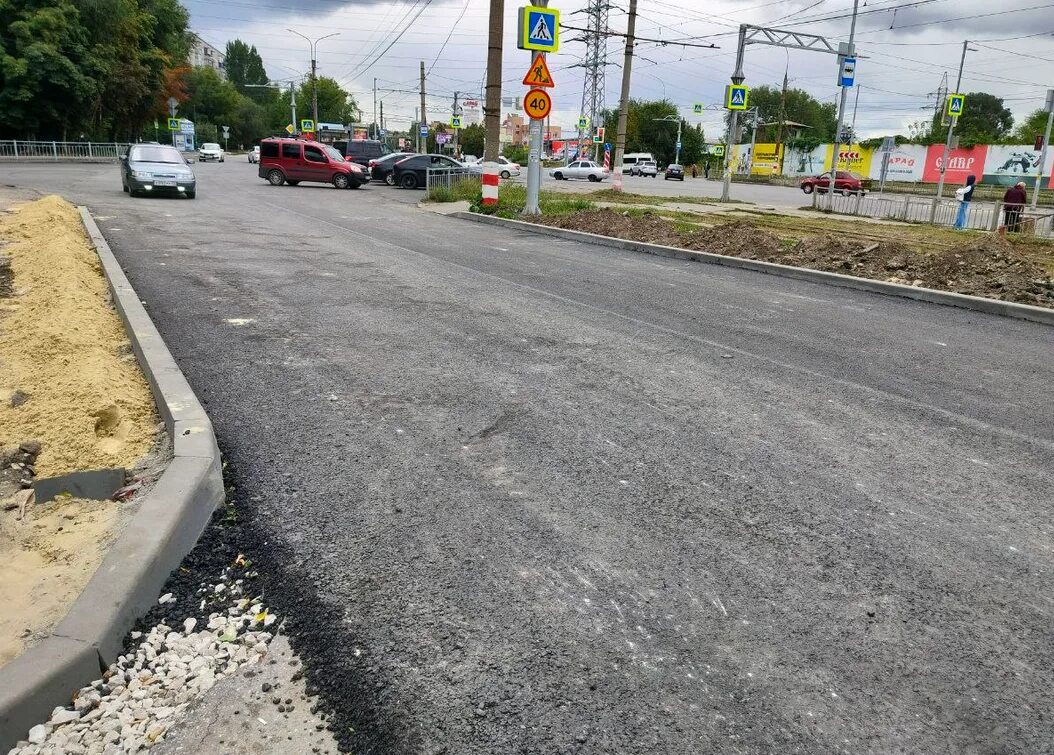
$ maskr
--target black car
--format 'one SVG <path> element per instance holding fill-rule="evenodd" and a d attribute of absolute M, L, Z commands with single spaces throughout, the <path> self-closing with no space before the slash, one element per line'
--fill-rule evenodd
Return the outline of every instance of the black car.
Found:
<path fill-rule="evenodd" d="M 375 160 L 391 153 L 390 149 L 382 142 L 375 140 L 353 140 L 351 141 L 335 141 L 332 146 L 339 151 L 350 161 L 356 163 L 368 169 L 370 160 Z"/>
<path fill-rule="evenodd" d="M 393 169 L 393 184 L 408 189 L 425 188 L 427 181 L 427 173 L 429 169 L 447 169 L 454 173 L 470 175 L 481 171 L 475 171 L 444 155 L 434 154 L 412 155 L 395 162 Z"/>
<path fill-rule="evenodd" d="M 685 174 L 683 166 L 676 164 L 671 164 L 665 169 L 664 180 L 676 179 L 683 181 L 685 178 Z"/>
<path fill-rule="evenodd" d="M 369 161 L 368 165 L 372 181 L 382 181 L 390 186 L 395 185 L 393 169 L 396 162 L 412 155 L 416 153 L 402 152 L 397 152 Z"/>

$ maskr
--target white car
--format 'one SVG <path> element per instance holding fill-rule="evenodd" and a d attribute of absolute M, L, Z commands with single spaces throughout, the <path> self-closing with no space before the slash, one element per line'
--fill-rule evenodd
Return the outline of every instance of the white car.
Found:
<path fill-rule="evenodd" d="M 216 143 L 203 143 L 198 150 L 198 162 L 202 162 L 212 160 L 216 160 L 221 163 L 224 162 L 224 153 L 222 148 Z"/>
<path fill-rule="evenodd" d="M 658 173 L 657 162 L 652 160 L 653 161 L 641 161 L 636 163 L 630 171 L 631 175 L 656 177 Z"/>
<path fill-rule="evenodd" d="M 260 146 L 256 144 L 253 149 L 248 152 L 248 163 L 258 163 L 260 158 Z"/>
<path fill-rule="evenodd" d="M 552 169 L 549 174 L 556 180 L 584 179 L 594 182 L 602 181 L 609 177 L 609 172 L 596 162 L 584 160 L 573 162 L 566 166 Z"/>
<path fill-rule="evenodd" d="M 521 169 L 520 165 L 509 160 L 503 156 L 499 156 L 497 160 L 493 163 L 489 163 L 481 158 L 475 163 L 482 168 L 492 166 L 496 167 L 501 178 L 506 179 L 520 175 Z"/>

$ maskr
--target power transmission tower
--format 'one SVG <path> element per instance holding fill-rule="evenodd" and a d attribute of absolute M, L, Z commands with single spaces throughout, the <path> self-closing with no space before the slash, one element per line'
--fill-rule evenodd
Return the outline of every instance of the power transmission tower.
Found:
<path fill-rule="evenodd" d="M 583 11 L 588 17 L 587 27 L 589 31 L 583 33 L 582 41 L 586 46 L 585 56 L 583 65 L 585 72 L 580 114 L 589 119 L 589 127 L 594 129 L 602 124 L 603 112 L 605 108 L 605 68 L 607 64 L 607 55 L 608 23 L 611 6 L 606 0 L 589 0 L 587 7 Z M 584 137 L 589 137 L 588 130 Z"/>

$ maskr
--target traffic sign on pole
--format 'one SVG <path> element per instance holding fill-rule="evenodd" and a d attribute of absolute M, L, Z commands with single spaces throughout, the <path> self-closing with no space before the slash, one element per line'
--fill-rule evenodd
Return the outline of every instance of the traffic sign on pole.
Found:
<path fill-rule="evenodd" d="M 284 129 L 286 130 L 288 134 L 293 135 L 296 131 L 295 126 L 292 124 L 287 124 L 286 128 Z"/>
<path fill-rule="evenodd" d="M 949 117 L 957 118 L 964 112 L 965 99 L 965 95 L 959 94 L 949 94 L 947 100 L 946 112 Z"/>
<path fill-rule="evenodd" d="M 301 130 L 305 132 L 314 132 L 315 128 L 314 120 L 308 119 L 302 119 L 301 122 Z"/>
<path fill-rule="evenodd" d="M 731 110 L 744 111 L 748 109 L 749 87 L 741 84 L 731 84 L 726 89 L 726 93 L 725 108 Z"/>
<path fill-rule="evenodd" d="M 544 55 L 538 54 L 535 58 L 530 68 L 524 77 L 522 83 L 528 86 L 535 87 L 554 87 L 555 83 L 552 76 Z"/>
<path fill-rule="evenodd" d="M 518 47 L 522 49 L 553 53 L 559 52 L 559 11 L 551 8 L 532 6 L 524 6 L 519 9 L 518 20 Z"/>
<path fill-rule="evenodd" d="M 711 151 L 714 156 L 721 157 L 725 156 L 725 146 L 720 144 L 713 146 Z"/>
<path fill-rule="evenodd" d="M 552 100 L 549 94 L 543 89 L 532 89 L 527 95 L 524 100 L 524 110 L 530 118 L 537 120 L 541 120 L 547 117 L 552 109 Z"/>
<path fill-rule="evenodd" d="M 703 103 L 695 103 L 692 107 L 694 114 L 702 114 L 704 111 L 704 107 L 705 107 Z"/>
<path fill-rule="evenodd" d="M 456 115 L 451 117 L 449 123 L 450 127 L 454 129 L 458 129 L 462 128 L 462 116 Z"/>
<path fill-rule="evenodd" d="M 429 134 L 429 127 L 425 124 L 421 124 L 419 132 L 421 137 L 427 137 Z"/>
<path fill-rule="evenodd" d="M 840 83 L 840 87 L 850 87 L 854 86 L 855 77 L 856 57 L 846 57 L 841 60 Z"/>
<path fill-rule="evenodd" d="M 588 129 L 590 123 L 589 118 L 584 116 L 580 116 L 577 123 L 578 130 L 583 130 Z"/>
<path fill-rule="evenodd" d="M 168 129 L 171 131 L 180 131 L 180 119 L 173 117 L 168 119 Z"/>

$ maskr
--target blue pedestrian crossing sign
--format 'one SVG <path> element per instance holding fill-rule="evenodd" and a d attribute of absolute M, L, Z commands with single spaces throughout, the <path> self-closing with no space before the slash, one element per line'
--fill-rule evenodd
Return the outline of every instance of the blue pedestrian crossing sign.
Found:
<path fill-rule="evenodd" d="M 694 114 L 702 114 L 704 111 L 704 103 L 695 103 L 692 107 Z"/>
<path fill-rule="evenodd" d="M 965 102 L 965 96 L 961 94 L 950 94 L 947 99 L 947 115 L 950 117 L 957 118 L 963 114 Z"/>
<path fill-rule="evenodd" d="M 590 123 L 589 118 L 585 116 L 582 116 L 578 119 L 577 126 L 579 130 L 584 130 L 588 129 Z"/>
<path fill-rule="evenodd" d="M 727 87 L 726 92 L 726 100 L 725 105 L 726 109 L 741 111 L 747 110 L 748 106 L 748 98 L 749 88 L 744 85 L 733 84 Z"/>
<path fill-rule="evenodd" d="M 532 50 L 550 53 L 558 53 L 559 45 L 559 11 L 545 7 L 531 6 L 524 6 L 519 9 L 518 24 L 519 28 L 518 45 L 519 49 Z"/>

